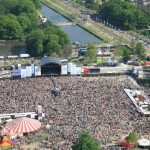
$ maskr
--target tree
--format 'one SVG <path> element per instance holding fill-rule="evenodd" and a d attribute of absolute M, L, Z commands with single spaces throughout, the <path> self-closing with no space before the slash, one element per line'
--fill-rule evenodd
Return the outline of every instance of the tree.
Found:
<path fill-rule="evenodd" d="M 130 58 L 130 57 L 133 52 L 128 49 L 124 47 L 118 47 L 115 52 L 115 59 L 120 60 L 124 60 L 122 61 L 127 62 Z"/>
<path fill-rule="evenodd" d="M 124 49 L 123 52 L 122 59 L 123 57 L 124 62 L 127 62 L 130 58 L 131 53 L 128 49 Z"/>
<path fill-rule="evenodd" d="M 97 60 L 97 66 L 102 66 L 104 64 L 104 60 L 102 56 L 100 59 L 100 56 Z"/>
<path fill-rule="evenodd" d="M 97 48 L 93 45 L 92 45 L 88 47 L 88 50 L 86 54 L 84 59 L 84 63 L 85 65 L 93 63 L 97 63 Z"/>
<path fill-rule="evenodd" d="M 144 47 L 142 43 L 138 43 L 135 48 L 135 54 L 137 55 L 140 60 L 144 60 L 146 57 L 145 51 Z"/>
<path fill-rule="evenodd" d="M 135 5 L 128 0 L 124 1 L 118 0 L 109 0 L 101 5 L 99 10 L 99 14 L 102 19 L 107 21 L 108 19 L 110 23 L 118 27 L 126 30 L 135 29 L 135 28 L 140 29 L 144 28 L 149 25 L 150 22 L 147 16 L 148 16 L 149 13 L 147 11 L 143 11 Z"/>
<path fill-rule="evenodd" d="M 59 55 L 61 53 L 59 53 L 61 50 L 61 45 L 58 44 L 60 43 L 56 42 L 58 41 L 52 40 L 48 42 L 45 47 L 44 53 L 48 55 L 52 55 L 50 54 L 54 53 Z"/>
<path fill-rule="evenodd" d="M 135 52 L 135 50 L 136 44 L 134 40 L 131 40 L 130 44 L 131 48 L 133 51 L 134 54 Z"/>
<path fill-rule="evenodd" d="M 21 13 L 18 17 L 18 20 L 24 31 L 26 31 L 29 27 L 31 24 L 31 22 L 29 18 L 25 13 Z"/>
<path fill-rule="evenodd" d="M 123 51 L 124 49 L 119 47 L 117 49 L 116 47 L 115 54 L 115 59 L 119 60 L 120 61 L 121 60 L 123 55 Z"/>
<path fill-rule="evenodd" d="M 14 8 L 15 8 L 18 1 L 19 0 L 0 0 L 0 15 L 5 15 L 3 14 L 11 13 Z"/>
<path fill-rule="evenodd" d="M 54 53 L 58 55 L 59 56 L 63 56 L 68 57 L 70 55 L 71 51 L 70 48 L 72 47 L 67 47 L 65 46 L 69 45 L 69 39 L 67 34 L 59 28 L 55 26 L 52 24 L 46 24 L 44 27 L 43 25 L 45 37 L 43 44 L 44 44 L 44 53 L 50 55 L 53 53 L 54 55 Z M 66 49 L 67 48 L 69 49 Z"/>
<path fill-rule="evenodd" d="M 21 13 L 30 13 L 35 14 L 36 12 L 36 8 L 33 2 L 32 2 L 28 0 L 18 0 L 18 2 L 16 6 L 13 11 L 13 12 L 15 15 L 19 15 Z"/>
<path fill-rule="evenodd" d="M 75 144 L 72 148 L 74 150 L 100 150 L 100 146 L 97 140 L 96 140 L 88 133 L 84 133 L 80 134 L 78 139 L 77 140 Z"/>
<path fill-rule="evenodd" d="M 32 0 L 32 1 L 35 5 L 36 9 L 40 9 L 42 5 L 40 0 Z"/>
<path fill-rule="evenodd" d="M 5 16 L 7 15 L 4 15 L 0 16 L 0 39 L 10 40 L 15 39 L 21 39 L 23 34 L 23 32 L 22 28 L 19 23 L 16 17 L 17 16 L 11 15 L 9 15 Z"/>
<path fill-rule="evenodd" d="M 28 35 L 28 36 L 26 40 L 27 49 L 29 54 L 32 56 L 38 57 L 42 55 L 43 53 L 43 40 L 45 35 L 44 34 L 42 30 L 38 29 L 33 31 Z"/>
<path fill-rule="evenodd" d="M 133 142 L 134 144 L 138 141 L 138 137 L 137 133 L 133 132 L 129 134 L 125 139 L 125 140 L 129 142 Z"/>
<path fill-rule="evenodd" d="M 34 2 L 30 0 L 0 0 L 0 13 L 1 17 L 0 24 L 1 25 L 0 30 L 0 38 L 3 39 L 9 40 L 14 39 L 21 39 L 23 40 L 26 35 L 27 31 L 29 32 L 35 29 L 39 26 L 39 21 L 35 5 L 39 5 L 39 0 L 35 0 L 35 2 Z M 23 34 L 24 31 L 24 36 Z M 4 14 L 6 15 L 3 15 Z"/>
<path fill-rule="evenodd" d="M 32 31 L 34 29 L 38 28 L 39 24 L 39 20 L 37 14 L 29 13 L 27 13 L 27 15 L 29 18 L 31 23 L 29 27 L 28 28 Z"/>

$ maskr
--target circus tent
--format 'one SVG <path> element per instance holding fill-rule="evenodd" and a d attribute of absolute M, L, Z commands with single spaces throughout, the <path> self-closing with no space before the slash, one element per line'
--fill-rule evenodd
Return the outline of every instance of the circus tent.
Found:
<path fill-rule="evenodd" d="M 4 127 L 3 128 L 0 132 L 1 135 L 9 135 L 9 131 Z"/>
<path fill-rule="evenodd" d="M 5 127 L 6 129 L 15 133 L 28 133 L 33 132 L 41 128 L 41 123 L 37 120 L 25 117 L 20 118 L 14 119 L 14 120 L 7 123 L 6 123 Z"/>

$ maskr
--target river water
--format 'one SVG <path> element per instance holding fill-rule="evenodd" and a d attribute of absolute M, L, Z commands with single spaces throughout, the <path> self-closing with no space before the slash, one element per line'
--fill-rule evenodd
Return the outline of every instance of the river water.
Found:
<path fill-rule="evenodd" d="M 25 43 L 23 42 L 15 41 L 11 40 L 9 41 L 1 40 L 0 43 L 0 56 L 6 56 L 15 55 L 19 55 L 21 53 L 25 53 L 25 48 L 26 50 L 25 46 Z"/>
<path fill-rule="evenodd" d="M 68 34 L 71 44 L 72 43 L 77 41 L 82 44 L 91 43 L 100 43 L 101 41 L 102 40 L 98 38 L 92 34 L 88 32 L 82 28 L 76 25 L 77 26 L 71 25 L 70 26 L 66 25 L 68 26 L 64 26 L 60 27 Z M 43 6 L 41 10 L 42 13 L 50 22 L 55 23 L 61 23 L 68 22 L 70 21 L 53 10 L 46 6 Z"/>

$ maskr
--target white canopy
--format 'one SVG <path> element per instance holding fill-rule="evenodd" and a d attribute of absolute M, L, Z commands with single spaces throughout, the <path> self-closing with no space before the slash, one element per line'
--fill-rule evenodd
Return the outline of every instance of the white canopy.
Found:
<path fill-rule="evenodd" d="M 141 146 L 147 147 L 145 146 L 150 146 L 150 140 L 146 139 L 143 138 L 143 139 L 138 140 L 138 144 Z"/>

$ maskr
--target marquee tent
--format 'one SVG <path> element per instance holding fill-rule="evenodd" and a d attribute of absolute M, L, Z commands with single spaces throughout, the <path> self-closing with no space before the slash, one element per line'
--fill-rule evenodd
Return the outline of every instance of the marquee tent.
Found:
<path fill-rule="evenodd" d="M 138 140 L 138 145 L 141 147 L 145 147 L 143 148 L 147 147 L 150 147 L 150 140 L 146 139 L 143 138 L 143 139 Z"/>
<path fill-rule="evenodd" d="M 21 117 L 21 118 L 14 119 L 13 121 L 6 123 L 5 127 L 6 129 L 14 132 L 15 133 L 28 133 L 33 132 L 41 128 L 41 123 L 37 120 L 25 117 Z"/>

